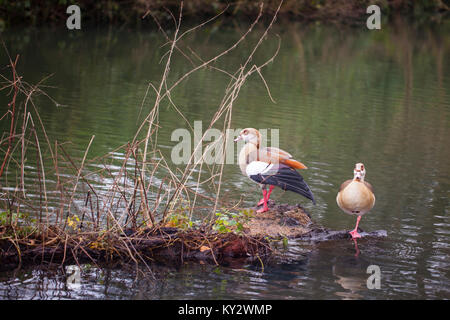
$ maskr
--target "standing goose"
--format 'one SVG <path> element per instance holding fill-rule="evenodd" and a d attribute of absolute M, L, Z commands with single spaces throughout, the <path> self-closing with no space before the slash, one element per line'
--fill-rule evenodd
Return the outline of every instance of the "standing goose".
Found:
<path fill-rule="evenodd" d="M 363 163 L 356 163 L 354 171 L 354 179 L 345 181 L 341 186 L 336 199 L 338 205 L 342 210 L 348 214 L 354 214 L 358 216 L 355 229 L 350 232 L 353 238 L 360 238 L 361 236 L 357 231 L 361 216 L 370 211 L 373 207 L 375 203 L 375 196 L 371 184 L 364 180 L 366 172 Z"/>
<path fill-rule="evenodd" d="M 258 202 L 257 206 L 263 205 L 263 208 L 257 210 L 258 213 L 267 212 L 268 208 L 267 204 L 272 191 L 275 186 L 298 193 L 315 202 L 313 195 L 309 187 L 303 179 L 296 169 L 308 169 L 305 165 L 298 161 L 294 160 L 290 154 L 277 148 L 272 147 L 260 148 L 261 135 L 258 130 L 251 128 L 246 128 L 241 131 L 239 135 L 234 141 L 244 140 L 245 144 L 239 155 L 239 165 L 242 173 L 262 186 L 263 198 Z M 266 185 L 270 186 L 269 191 L 266 190 Z"/>

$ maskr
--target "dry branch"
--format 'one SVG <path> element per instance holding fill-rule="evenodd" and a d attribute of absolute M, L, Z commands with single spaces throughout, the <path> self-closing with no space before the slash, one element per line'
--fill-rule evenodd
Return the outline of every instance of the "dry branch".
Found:
<path fill-rule="evenodd" d="M 185 43 L 189 34 L 218 18 L 225 10 L 193 28 L 182 31 L 183 2 L 177 18 L 171 13 L 175 32 L 170 36 L 153 17 L 168 45 L 168 50 L 161 59 L 166 63 L 159 84 L 149 83 L 141 104 L 139 114 L 144 112 L 150 90 L 156 94 L 152 106 L 138 126 L 132 141 L 101 157 L 89 159 L 88 154 L 94 138 L 93 135 L 81 159 L 74 158 L 58 141 L 51 142 L 34 101 L 34 94 L 42 94 L 57 106 L 60 105 L 43 90 L 45 78 L 36 85 L 30 85 L 18 75 L 16 69 L 18 58 L 9 60 L 12 78 L 0 75 L 5 82 L 1 90 L 9 89 L 13 93 L 8 112 L 0 120 L 9 122 L 9 135 L 1 139 L 5 148 L 0 173 L 0 186 L 2 190 L 2 203 L 9 222 L 0 225 L 0 260 L 5 261 L 20 261 L 24 258 L 34 260 L 39 256 L 44 260 L 74 261 L 78 263 L 85 260 L 96 262 L 106 261 L 112 257 L 146 264 L 148 257 L 155 257 L 156 252 L 173 252 L 183 259 L 193 256 L 209 256 L 216 263 L 224 256 L 236 255 L 241 256 L 267 254 L 268 247 L 264 240 L 235 233 L 219 234 L 213 230 L 215 213 L 219 206 L 235 211 L 240 202 L 228 203 L 221 198 L 221 186 L 224 164 L 208 166 L 209 176 L 202 177 L 203 162 L 193 157 L 205 141 L 206 131 L 194 148 L 188 164 L 183 168 L 173 168 L 158 147 L 159 109 L 162 102 L 167 101 L 170 107 L 188 123 L 188 120 L 172 98 L 172 94 L 181 83 L 188 80 L 191 75 L 206 68 L 228 75 L 230 79 L 220 104 L 207 127 L 221 126 L 223 137 L 219 142 L 224 153 L 227 140 L 225 133 L 231 126 L 233 110 L 241 89 L 251 75 L 256 74 L 263 83 L 270 99 L 274 100 L 261 70 L 271 62 L 278 53 L 279 45 L 272 57 L 259 65 L 252 64 L 255 53 L 267 38 L 281 6 L 281 2 L 272 19 L 259 37 L 251 52 L 235 70 L 225 70 L 212 65 L 240 46 L 256 28 L 263 14 L 263 3 L 260 4 L 258 16 L 238 40 L 225 50 L 206 60 Z M 172 215 L 183 210 L 183 205 L 187 204 L 187 221 L 193 223 L 199 198 L 209 202 L 210 215 L 203 229 L 181 227 L 174 233 L 168 233 L 167 225 Z M 169 83 L 170 70 L 176 51 L 192 65 L 192 69 Z M 29 173 L 26 167 L 34 167 L 38 176 L 35 187 L 39 196 L 39 209 L 27 194 L 25 178 Z M 47 182 L 50 178 L 57 182 L 52 194 L 57 194 L 58 204 L 50 203 Z M 216 187 L 214 197 L 198 193 L 200 188 L 208 183 Z M 24 208 L 39 214 L 39 218 L 36 222 L 22 216 Z M 14 175 L 14 169 L 19 171 L 18 178 L 10 177 L 7 173 Z M 116 152 L 124 156 L 121 160 L 115 159 Z M 107 183 L 107 190 L 98 187 Z M 112 171 L 111 165 L 119 167 Z"/>

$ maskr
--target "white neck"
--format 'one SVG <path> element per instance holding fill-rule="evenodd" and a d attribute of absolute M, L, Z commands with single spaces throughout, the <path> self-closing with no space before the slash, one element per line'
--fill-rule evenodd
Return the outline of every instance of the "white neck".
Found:
<path fill-rule="evenodd" d="M 239 165 L 241 170 L 244 175 L 246 174 L 246 169 L 248 164 L 248 160 L 250 153 L 255 152 L 258 150 L 256 145 L 252 143 L 246 143 L 240 152 L 238 162 L 239 160 Z"/>

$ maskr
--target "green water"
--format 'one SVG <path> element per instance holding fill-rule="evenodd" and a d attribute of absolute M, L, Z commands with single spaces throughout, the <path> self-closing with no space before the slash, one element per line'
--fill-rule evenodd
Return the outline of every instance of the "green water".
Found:
<path fill-rule="evenodd" d="M 191 264 L 155 271 L 155 279 L 120 269 L 107 270 L 87 269 L 82 273 L 82 287 L 77 289 L 68 288 L 60 271 L 54 274 L 38 269 L 0 273 L 0 299 L 21 298 L 67 298 L 220 299 L 224 298 L 317 299 L 365 298 L 432 299 L 450 298 L 450 226 L 449 215 L 450 165 L 450 40 L 447 27 L 416 30 L 403 23 L 392 24 L 378 31 L 296 24 L 276 25 L 255 56 L 253 63 L 261 63 L 275 53 L 280 36 L 281 48 L 275 60 L 264 69 L 263 73 L 276 103 L 272 103 L 260 78 L 255 75 L 248 79 L 233 108 L 232 128 L 249 127 L 279 129 L 281 146 L 309 167 L 302 173 L 315 195 L 317 206 L 295 194 L 274 191 L 272 198 L 278 202 L 301 203 L 317 222 L 331 229 L 351 229 L 356 219 L 341 212 L 334 200 L 340 184 L 351 177 L 354 164 L 362 161 L 367 169 L 366 179 L 374 186 L 377 201 L 374 209 L 362 218 L 360 227 L 366 231 L 387 230 L 387 238 L 358 240 L 358 256 L 353 241 L 335 241 L 318 244 L 307 244 L 290 241 L 288 249 L 261 270 L 261 266 L 243 261 L 220 267 Z M 42 96 L 36 101 L 50 139 L 68 143 L 67 148 L 75 158 L 81 158 L 92 136 L 96 135 L 87 159 L 103 155 L 132 140 L 139 122 L 152 106 L 152 92 L 141 110 L 141 105 L 149 82 L 158 84 L 165 63 L 158 63 L 167 50 L 162 36 L 152 30 L 105 29 L 72 32 L 61 30 L 12 30 L 2 35 L 11 55 L 20 54 L 19 72 L 30 83 L 36 83 L 48 74 L 54 74 L 45 84 L 57 87 L 45 89 L 61 106 L 56 106 Z M 209 69 L 197 72 L 173 91 L 172 98 L 191 124 L 200 119 L 206 127 L 221 101 L 229 81 L 227 75 Z M 244 26 L 224 27 L 210 26 L 187 37 L 183 44 L 194 49 L 200 57 L 207 59 L 231 46 L 246 31 Z M 259 188 L 241 174 L 237 165 L 225 165 L 222 192 L 229 200 L 243 198 L 243 206 L 252 206 L 260 197 Z M 168 104 L 164 103 L 160 110 L 159 146 L 168 157 L 175 142 L 169 141 L 172 130 L 189 127 Z M 262 32 L 258 28 L 245 43 L 215 64 L 233 73 L 249 54 Z M 173 81 L 192 68 L 192 64 L 177 53 L 173 59 L 169 81 Z M 366 286 L 368 265 L 379 265 L 382 275 L 381 288 L 369 290 Z M 0 109 L 6 111 L 6 99 L 3 94 Z M 8 130 L 7 122 L 1 121 L 2 132 Z M 2 66 L 7 64 L 6 56 L 2 53 Z M 213 193 L 205 189 L 204 194 L 214 197 Z M 28 191 L 31 199 L 34 193 L 31 186 Z"/>

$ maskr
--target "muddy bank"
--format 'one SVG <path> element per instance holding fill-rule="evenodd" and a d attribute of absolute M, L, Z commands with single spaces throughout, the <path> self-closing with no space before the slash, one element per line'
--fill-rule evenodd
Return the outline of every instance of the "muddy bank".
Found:
<path fill-rule="evenodd" d="M 317 242 L 332 240 L 350 239 L 349 230 L 335 231 L 319 226 L 313 222 L 310 215 L 299 205 L 275 204 L 272 200 L 269 204 L 269 211 L 261 214 L 254 212 L 251 217 L 245 224 L 242 232 L 221 233 L 205 228 L 196 228 L 182 229 L 171 227 L 157 227 L 141 230 L 126 229 L 116 232 L 102 233 L 88 232 L 68 233 L 51 226 L 41 232 L 35 232 L 19 239 L 16 235 L 19 231 L 7 226 L 0 226 L 0 269 L 9 269 L 26 264 L 72 264 L 91 263 L 98 264 L 115 262 L 132 263 L 162 262 L 172 264 L 178 264 L 188 260 L 218 264 L 229 264 L 230 259 L 261 259 L 273 253 L 273 243 L 286 238 Z M 385 230 L 366 233 L 360 230 L 363 237 L 386 237 Z"/>
<path fill-rule="evenodd" d="M 262 213 L 255 213 L 252 218 L 248 222 L 244 224 L 246 234 L 253 237 L 269 237 L 273 239 L 285 238 L 295 238 L 303 236 L 314 230 L 314 225 L 309 214 L 304 209 L 301 205 L 276 204 L 271 199 L 268 204 L 269 211 Z"/>
<path fill-rule="evenodd" d="M 125 230 L 123 234 L 117 235 L 111 234 L 102 237 L 91 233 L 79 233 L 75 235 L 69 235 L 53 228 L 39 234 L 34 234 L 22 239 L 18 239 L 3 236 L 0 240 L 0 269 L 9 269 L 26 264 L 72 264 L 91 263 L 96 264 L 111 263 L 119 261 L 123 263 L 135 263 L 160 262 L 178 264 L 186 260 L 197 261 L 219 264 L 226 260 L 237 258 L 263 257 L 271 251 L 267 240 L 260 237 L 251 237 L 233 233 L 223 234 L 207 232 L 200 229 L 181 230 L 177 228 L 161 227 L 141 231 Z M 7 227 L 0 227 L 0 235 L 12 232 Z"/>
<path fill-rule="evenodd" d="M 350 230 L 331 230 L 313 222 L 309 213 L 299 204 L 295 205 L 281 204 L 277 204 L 271 200 L 268 203 L 269 209 L 266 213 L 254 214 L 253 218 L 244 225 L 246 234 L 253 237 L 268 237 L 274 240 L 286 238 L 291 239 L 298 239 L 308 241 L 323 241 L 334 240 L 351 239 Z M 364 232 L 360 227 L 358 230 L 362 237 L 386 237 L 388 233 L 384 230 L 368 232 Z"/>

